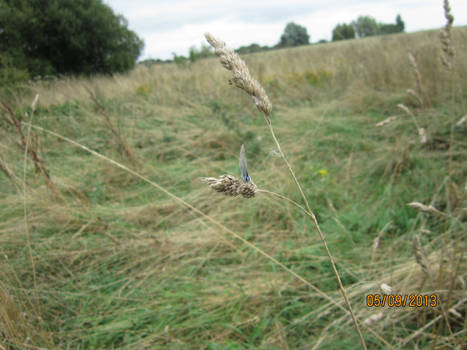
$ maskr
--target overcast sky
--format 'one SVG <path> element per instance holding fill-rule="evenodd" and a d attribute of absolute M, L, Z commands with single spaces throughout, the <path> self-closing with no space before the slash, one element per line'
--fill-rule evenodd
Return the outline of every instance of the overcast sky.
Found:
<path fill-rule="evenodd" d="M 270 0 L 266 1 L 254 0 L 174 0 L 170 1 L 144 0 L 104 0 L 117 14 L 121 14 L 129 21 L 129 28 L 135 31 L 145 42 L 145 48 L 141 58 L 172 58 L 172 53 L 187 56 L 189 47 L 193 45 L 198 47 L 205 42 L 203 34 L 207 31 L 224 40 L 230 47 L 235 48 L 253 43 L 271 46 L 277 43 L 287 23 L 292 21 L 307 28 L 312 43 L 322 39 L 331 39 L 332 30 L 337 23 L 349 23 L 360 15 L 370 15 L 380 22 L 394 23 L 397 14 L 401 14 L 408 32 L 442 27 L 445 23 L 442 0 Z M 450 0 L 451 8 L 455 18 L 454 25 L 467 25 L 467 0 Z"/>

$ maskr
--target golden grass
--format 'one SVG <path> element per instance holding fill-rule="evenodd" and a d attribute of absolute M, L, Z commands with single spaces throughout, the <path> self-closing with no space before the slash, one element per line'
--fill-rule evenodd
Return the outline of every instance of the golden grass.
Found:
<path fill-rule="evenodd" d="M 419 59 L 418 66 L 420 75 L 424 78 L 427 97 L 431 99 L 442 94 L 446 87 L 438 77 L 446 75 L 442 61 L 431 59 L 439 56 L 439 48 L 434 38 L 439 32 L 431 30 L 414 34 L 399 34 L 368 38 L 360 41 L 352 40 L 246 55 L 245 60 L 253 75 L 259 76 L 259 82 L 263 84 L 278 104 L 284 103 L 289 96 L 314 98 L 324 96 L 322 84 L 315 85 L 289 84 L 302 78 L 303 74 L 318 74 L 325 71 L 336 92 L 343 92 L 350 97 L 362 96 L 364 91 L 371 90 L 389 92 L 410 88 L 411 82 L 407 79 L 412 68 L 407 63 L 408 52 Z M 151 103 L 159 102 L 162 106 L 176 104 L 193 107 L 193 96 L 202 101 L 230 95 L 233 103 L 238 102 L 241 95 L 233 92 L 227 84 L 219 84 L 225 75 L 220 67 L 214 63 L 215 58 L 198 61 L 188 66 L 167 65 L 139 66 L 129 74 L 110 77 L 100 76 L 93 78 L 68 78 L 45 82 L 34 82 L 30 88 L 41 96 L 40 101 L 41 106 L 89 99 L 88 89 L 98 91 L 104 98 L 114 98 L 137 93 L 142 86 L 152 89 L 150 96 Z M 460 52 L 454 59 L 457 73 L 461 79 L 467 75 L 467 64 L 463 58 L 465 47 L 461 46 L 467 37 L 465 27 L 453 27 L 451 33 L 452 37 L 451 46 Z M 286 94 L 279 93 L 275 86 L 287 85 Z M 25 97 L 24 103 L 30 103 L 32 96 Z"/>

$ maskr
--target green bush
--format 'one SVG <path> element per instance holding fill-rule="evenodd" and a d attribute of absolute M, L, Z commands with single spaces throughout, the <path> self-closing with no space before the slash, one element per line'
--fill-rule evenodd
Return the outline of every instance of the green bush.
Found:
<path fill-rule="evenodd" d="M 0 88 L 3 87 L 16 85 L 21 82 L 27 81 L 29 77 L 29 73 L 26 69 L 16 68 L 12 65 L 11 57 L 7 56 L 0 56 Z"/>
<path fill-rule="evenodd" d="M 0 51 L 11 57 L 15 69 L 28 71 L 31 76 L 55 74 L 82 73 L 89 74 L 123 72 L 132 69 L 143 47 L 143 41 L 132 31 L 127 28 L 127 22 L 123 16 L 114 14 L 113 10 L 100 0 L 50 0 L 46 1 L 34 0 L 0 0 Z"/>

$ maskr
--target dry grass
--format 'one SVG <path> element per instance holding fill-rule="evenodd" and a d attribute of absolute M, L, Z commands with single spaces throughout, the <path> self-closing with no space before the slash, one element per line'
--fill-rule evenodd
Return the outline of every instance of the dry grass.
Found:
<path fill-rule="evenodd" d="M 412 68 L 407 63 L 407 55 L 409 51 L 418 59 L 419 73 L 424 79 L 428 99 L 442 95 L 447 86 L 438 78 L 445 75 L 444 65 L 439 61 L 431 58 L 440 56 L 438 44 L 433 39 L 440 31 L 428 31 L 410 35 L 392 35 L 368 38 L 356 44 L 352 40 L 257 54 L 246 55 L 245 60 L 253 75 L 260 76 L 259 81 L 279 104 L 286 102 L 290 95 L 299 98 L 313 98 L 334 97 L 322 86 L 328 79 L 338 94 L 344 92 L 344 98 L 352 99 L 371 91 L 391 92 L 412 88 L 409 78 Z M 223 97 L 228 93 L 232 95 L 232 103 L 237 103 L 241 95 L 232 92 L 228 84 L 218 84 L 225 76 L 220 66 L 215 64 L 214 58 L 198 61 L 187 67 L 168 65 L 139 66 L 128 75 L 117 75 L 113 77 L 97 77 L 92 79 L 70 78 L 47 82 L 37 82 L 32 85 L 32 90 L 41 96 L 40 105 L 45 106 L 89 99 L 88 89 L 99 92 L 104 98 L 114 98 L 132 94 L 141 86 L 151 86 L 152 90 L 148 97 L 153 102 L 170 106 L 178 103 L 182 106 L 193 107 L 194 102 L 193 97 L 202 101 Z M 454 27 L 451 32 L 451 46 L 462 53 L 465 49 L 463 45 L 467 35 L 463 27 Z M 315 84 L 293 84 L 306 78 L 306 74 L 312 74 L 327 73 L 325 81 Z M 467 75 L 467 63 L 459 55 L 453 58 L 456 69 L 461 78 Z M 287 93 L 282 93 L 276 87 L 287 85 Z M 32 96 L 27 96 L 23 103 L 30 103 Z M 378 60 L 374 59 L 377 52 Z"/>
<path fill-rule="evenodd" d="M 308 210 L 297 203 L 301 200 L 275 142 L 263 137 L 265 128 L 249 97 L 225 83 L 227 74 L 212 58 L 185 67 L 169 65 L 138 68 L 128 75 L 33 83 L 32 92 L 40 94 L 31 131 L 41 136 L 46 164 L 60 195 L 52 194 L 40 177 L 33 176 L 33 163 L 27 165 L 23 182 L 24 149 L 15 149 L 15 133 L 0 127 L 0 181 L 0 348 L 167 348 L 172 349 L 261 348 L 265 349 L 360 348 L 359 342 L 321 242 L 315 240 Z M 450 45 L 455 49 L 451 70 L 447 70 L 439 58 L 441 50 L 434 31 L 304 47 L 245 56 L 246 64 L 275 104 L 270 117 L 305 194 L 317 212 L 356 318 L 366 326 L 361 332 L 370 348 L 424 348 L 443 349 L 461 347 L 465 339 L 466 294 L 465 203 L 465 124 L 455 125 L 465 114 L 465 87 L 467 67 L 466 28 L 452 28 Z M 246 142 L 251 173 L 261 189 L 251 201 L 217 195 L 198 182 L 201 176 L 238 172 L 238 145 Z M 386 293 L 389 285 L 393 294 L 439 295 L 443 304 L 436 308 L 367 308 L 365 295 Z M 86 90 L 97 91 L 110 121 L 120 136 L 108 137 L 108 127 Z M 406 54 L 413 52 L 422 83 L 424 107 L 407 89 L 419 90 Z M 127 162 L 120 137 L 142 163 L 137 172 Z M 414 116 L 400 117 L 375 128 L 377 122 L 400 112 L 396 105 L 404 105 Z M 18 112 L 29 111 L 33 95 L 16 95 Z M 427 143 L 414 140 L 414 120 L 418 129 L 427 128 Z M 414 236 L 419 239 L 413 252 Z"/>

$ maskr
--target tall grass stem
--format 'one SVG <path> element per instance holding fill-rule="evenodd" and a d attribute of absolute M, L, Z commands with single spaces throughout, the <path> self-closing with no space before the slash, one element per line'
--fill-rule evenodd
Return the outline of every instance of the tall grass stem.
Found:
<path fill-rule="evenodd" d="M 333 271 L 336 277 L 345 302 L 351 314 L 354 325 L 364 349 L 367 349 L 365 341 L 345 290 L 336 267 L 335 263 L 324 236 L 320 228 L 317 220 L 309 205 L 308 201 L 296 176 L 290 164 L 285 155 L 275 134 L 270 117 L 272 106 L 264 89 L 259 82 L 252 77 L 245 62 L 241 59 L 239 55 L 225 45 L 226 44 L 209 33 L 205 33 L 205 39 L 211 44 L 215 50 L 215 54 L 219 57 L 221 63 L 227 70 L 232 71 L 233 76 L 232 81 L 234 85 L 248 93 L 253 99 L 257 107 L 263 114 L 272 137 L 281 156 L 288 168 L 294 181 L 298 188 L 310 217 L 319 234 L 321 240 L 331 263 Z"/>

